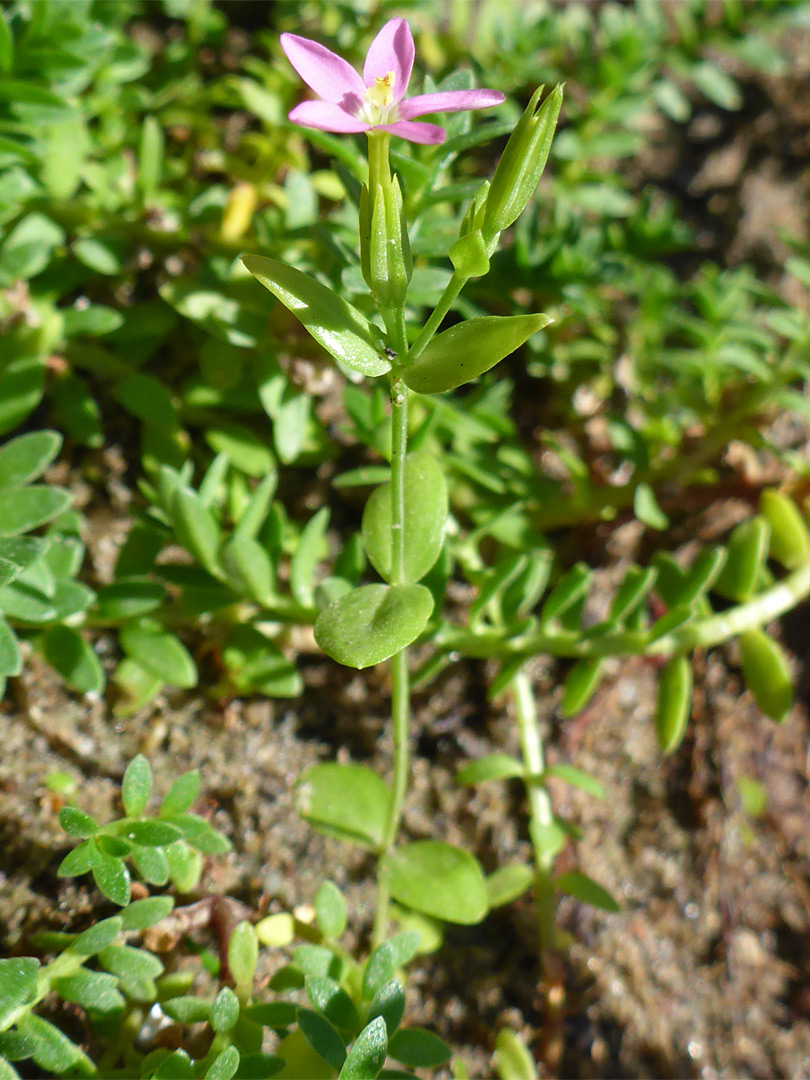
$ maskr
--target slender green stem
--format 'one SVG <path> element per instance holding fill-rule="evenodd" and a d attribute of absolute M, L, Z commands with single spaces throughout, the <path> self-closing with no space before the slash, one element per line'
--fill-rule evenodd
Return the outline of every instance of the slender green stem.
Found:
<path fill-rule="evenodd" d="M 434 638 L 434 644 L 443 651 L 457 652 L 463 656 L 513 658 L 542 654 L 573 658 L 643 655 L 650 656 L 669 656 L 701 647 L 711 647 L 722 643 L 748 630 L 759 628 L 789 611 L 810 594 L 810 560 L 777 583 L 751 599 L 724 612 L 697 619 L 656 638 L 646 630 L 634 631 L 623 630 L 586 637 L 579 631 L 542 631 L 531 627 L 524 634 L 501 630 L 476 633 L 461 627 L 444 626 Z"/>
<path fill-rule="evenodd" d="M 391 539 L 392 543 L 391 584 L 404 584 L 405 517 L 404 469 L 407 450 L 407 388 L 401 379 L 396 378 L 392 381 L 391 394 L 392 445 L 391 462 Z"/>
<path fill-rule="evenodd" d="M 438 303 L 412 345 L 408 353 L 408 362 L 411 363 L 416 360 L 428 344 L 446 315 L 468 279 L 457 271 L 454 271 Z"/>
<path fill-rule="evenodd" d="M 535 899 L 537 910 L 539 949 L 541 958 L 553 949 L 555 933 L 555 896 L 551 875 L 554 859 L 553 849 L 541 843 L 541 834 L 553 824 L 553 810 L 547 790 L 540 778 L 545 768 L 545 757 L 530 678 L 522 670 L 515 677 L 511 685 L 520 740 L 522 757 L 526 772 L 526 787 L 529 804 L 530 828 L 535 867 Z"/>
<path fill-rule="evenodd" d="M 409 736 L 410 700 L 408 650 L 404 649 L 391 658 L 393 750 L 393 783 L 380 853 L 381 860 L 394 845 L 400 826 L 409 777 Z M 395 586 L 405 584 L 405 467 L 408 444 L 408 391 L 395 366 L 391 384 L 391 570 L 390 583 Z M 388 158 L 389 136 L 369 136 L 369 190 L 391 186 L 391 178 Z M 378 888 L 373 933 L 373 945 L 378 945 L 385 939 L 388 921 L 390 896 L 385 868 L 382 864 L 378 876 Z M 395 351 L 401 358 L 408 349 L 403 304 L 381 310 Z"/>
<path fill-rule="evenodd" d="M 384 832 L 381 857 L 393 846 L 400 826 L 409 775 L 409 736 L 410 698 L 408 652 L 406 647 L 391 659 L 393 745 L 394 767 L 393 787 Z M 404 555 L 405 545 L 404 469 L 407 450 L 407 389 L 401 379 L 395 378 L 392 383 L 391 523 L 392 565 L 391 581 L 393 585 L 403 584 L 405 579 Z M 384 940 L 387 927 L 390 896 L 384 866 L 378 875 L 378 888 L 373 935 L 373 942 L 376 946 Z"/>

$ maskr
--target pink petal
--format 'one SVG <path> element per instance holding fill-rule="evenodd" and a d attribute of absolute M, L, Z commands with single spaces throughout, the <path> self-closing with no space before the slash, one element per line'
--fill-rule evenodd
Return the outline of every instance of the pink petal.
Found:
<path fill-rule="evenodd" d="M 344 60 L 317 42 L 285 32 L 280 38 L 282 47 L 289 61 L 305 83 L 325 101 L 351 108 L 358 108 L 363 100 L 365 87 L 358 73 Z"/>
<path fill-rule="evenodd" d="M 288 115 L 288 119 L 295 123 L 321 130 L 342 133 L 352 133 L 370 130 L 370 125 L 356 118 L 338 105 L 323 101 L 305 101 L 296 106 Z"/>
<path fill-rule="evenodd" d="M 390 124 L 375 125 L 373 130 L 380 130 L 389 132 L 412 142 L 430 145 L 434 145 L 444 142 L 446 135 L 445 129 L 437 125 L 416 121 L 400 120 Z"/>
<path fill-rule="evenodd" d="M 372 42 L 367 54 L 363 71 L 363 76 L 366 86 L 371 86 L 378 77 L 383 78 L 390 72 L 394 72 L 393 94 L 395 102 L 399 102 L 404 95 L 408 85 L 414 60 L 414 42 L 407 22 L 402 18 L 393 18 L 386 23 Z"/>
<path fill-rule="evenodd" d="M 452 112 L 485 108 L 500 104 L 505 101 L 505 95 L 498 91 L 489 89 L 475 89 L 471 90 L 441 92 L 411 97 L 400 104 L 399 113 L 405 120 L 427 114 L 441 112 Z"/>

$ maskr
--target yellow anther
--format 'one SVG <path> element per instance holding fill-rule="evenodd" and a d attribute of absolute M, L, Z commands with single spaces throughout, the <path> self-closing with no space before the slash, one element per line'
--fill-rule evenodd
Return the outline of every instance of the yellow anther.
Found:
<path fill-rule="evenodd" d="M 381 109 L 390 106 L 393 102 L 393 85 L 395 76 L 393 71 L 389 71 L 384 77 L 375 77 L 374 85 L 367 88 L 365 92 L 365 98 L 368 103 L 374 107 Z"/>

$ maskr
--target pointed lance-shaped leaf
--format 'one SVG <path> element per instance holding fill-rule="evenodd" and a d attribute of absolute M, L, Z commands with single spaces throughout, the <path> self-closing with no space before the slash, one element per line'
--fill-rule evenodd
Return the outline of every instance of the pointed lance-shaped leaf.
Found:
<path fill-rule="evenodd" d="M 433 338 L 416 361 L 403 374 L 404 381 L 412 389 L 420 393 L 431 394 L 449 391 L 468 382 L 487 371 L 522 345 L 531 335 L 547 326 L 553 319 L 544 313 L 506 317 L 488 316 L 472 319 L 454 326 Z"/>
<path fill-rule="evenodd" d="M 280 262 L 263 256 L 244 255 L 242 261 L 251 274 L 287 307 L 317 342 L 336 359 L 352 370 L 368 376 L 379 376 L 390 370 L 390 365 L 377 342 L 372 326 L 361 313 L 321 283 L 301 272 Z"/>

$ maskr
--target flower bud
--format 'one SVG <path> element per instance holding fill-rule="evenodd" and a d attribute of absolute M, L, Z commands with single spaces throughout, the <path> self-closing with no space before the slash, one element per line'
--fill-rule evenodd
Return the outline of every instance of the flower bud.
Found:
<path fill-rule="evenodd" d="M 379 305 L 384 308 L 398 307 L 403 304 L 412 273 L 412 262 L 407 228 L 398 178 L 394 176 L 390 183 L 375 186 L 371 192 L 363 184 L 360 200 L 360 232 L 361 268 L 365 281 Z"/>
<path fill-rule="evenodd" d="M 563 97 L 562 85 L 558 85 L 538 110 L 537 106 L 544 87 L 538 88 L 509 139 L 495 172 L 487 199 L 484 217 L 483 234 L 487 242 L 514 222 L 523 210 L 532 196 L 544 171 Z"/>
<path fill-rule="evenodd" d="M 489 270 L 489 259 L 497 245 L 498 233 L 488 241 L 484 240 L 482 231 L 486 202 L 490 187 L 490 181 L 485 181 L 477 192 L 462 220 L 459 232 L 459 239 L 450 247 L 449 256 L 455 270 L 468 278 L 484 276 Z"/>

